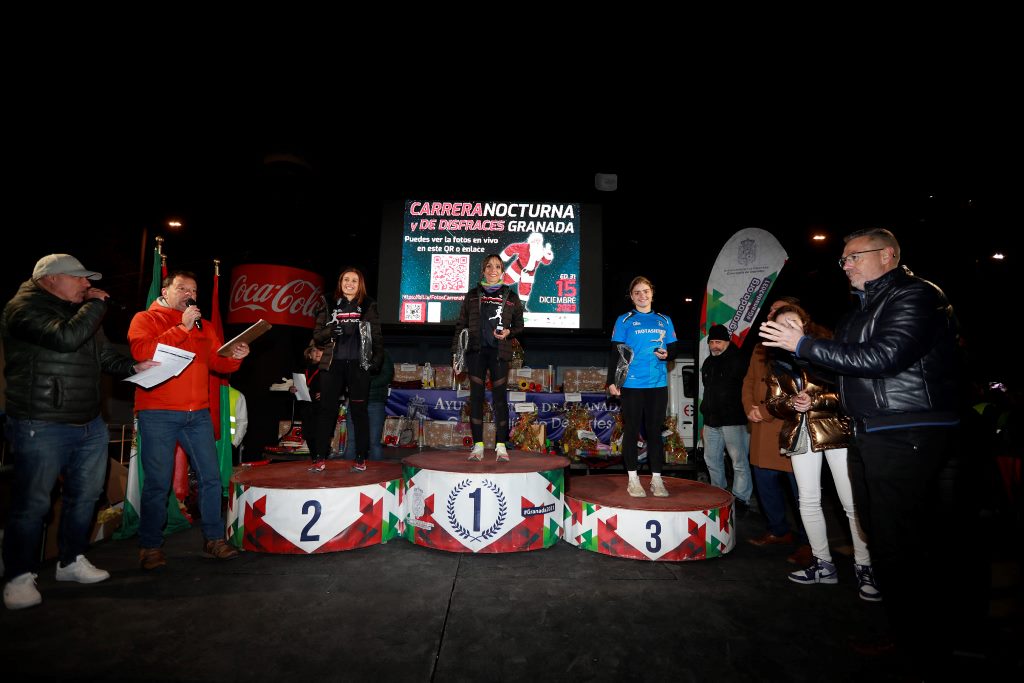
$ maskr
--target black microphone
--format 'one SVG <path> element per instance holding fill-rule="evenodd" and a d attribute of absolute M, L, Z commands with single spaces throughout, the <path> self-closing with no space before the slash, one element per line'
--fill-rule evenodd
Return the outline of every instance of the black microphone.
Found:
<path fill-rule="evenodd" d="M 190 298 L 185 302 L 187 306 L 197 306 L 198 308 L 198 303 L 194 299 Z M 201 319 L 197 317 L 194 323 L 196 328 L 201 331 L 202 327 Z"/>

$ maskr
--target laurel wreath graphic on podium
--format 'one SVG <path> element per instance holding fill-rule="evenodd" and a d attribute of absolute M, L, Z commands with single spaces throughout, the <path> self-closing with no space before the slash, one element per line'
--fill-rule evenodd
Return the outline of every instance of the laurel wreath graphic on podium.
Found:
<path fill-rule="evenodd" d="M 454 487 L 448 497 L 446 508 L 449 524 L 458 537 L 472 541 L 489 540 L 499 532 L 507 516 L 507 503 L 503 493 L 498 485 L 485 479 L 482 485 L 495 495 L 498 503 L 498 515 L 496 521 L 489 527 L 481 532 L 478 536 L 474 536 L 472 532 L 461 525 L 458 520 L 455 513 L 455 503 L 461 491 L 472 484 L 472 479 L 465 479 Z"/>

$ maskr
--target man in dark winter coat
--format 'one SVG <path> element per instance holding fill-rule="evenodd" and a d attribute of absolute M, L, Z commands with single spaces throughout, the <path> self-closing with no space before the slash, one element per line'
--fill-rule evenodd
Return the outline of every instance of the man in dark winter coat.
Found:
<path fill-rule="evenodd" d="M 716 324 L 709 329 L 708 338 L 709 355 L 701 366 L 703 393 L 700 410 L 704 420 L 703 432 L 704 458 L 708 468 L 712 486 L 726 489 L 724 451 L 728 450 L 734 473 L 732 492 L 742 508 L 748 506 L 754 490 L 749 466 L 749 435 L 746 416 L 742 402 L 742 387 L 748 364 L 747 360 L 731 342 L 726 326 Z"/>
<path fill-rule="evenodd" d="M 110 348 L 100 326 L 107 309 L 107 292 L 91 287 L 90 281 L 100 279 L 102 274 L 86 270 L 78 260 L 68 254 L 52 254 L 37 261 L 31 279 L 23 283 L 0 317 L 5 357 L 7 433 L 14 455 L 14 479 L 11 510 L 4 537 L 3 552 L 7 581 L 2 595 L 8 609 L 21 609 L 42 602 L 36 583 L 44 518 L 50 508 L 50 493 L 59 476 L 63 475 L 63 507 L 58 535 L 59 558 L 56 580 L 95 583 L 109 578 L 109 572 L 94 567 L 85 556 L 96 507 L 105 479 L 109 434 L 100 413 L 100 371 L 124 375 L 153 366 L 153 361 L 138 363 Z"/>

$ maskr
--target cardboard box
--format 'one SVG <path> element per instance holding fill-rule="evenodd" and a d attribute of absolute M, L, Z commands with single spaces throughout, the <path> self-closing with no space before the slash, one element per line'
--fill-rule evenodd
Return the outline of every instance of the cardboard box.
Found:
<path fill-rule="evenodd" d="M 109 467 L 106 485 L 106 500 L 108 504 L 112 506 L 121 503 L 125 498 L 128 480 L 128 468 L 112 458 L 109 461 Z"/>
<path fill-rule="evenodd" d="M 550 384 L 549 372 L 547 368 L 533 368 L 526 367 L 522 368 L 510 368 L 508 378 L 508 387 L 510 391 L 546 392 Z"/>
<path fill-rule="evenodd" d="M 606 387 L 607 368 L 599 367 L 571 367 L 563 369 L 563 391 L 571 393 L 581 392 L 604 392 Z"/>
<path fill-rule="evenodd" d="M 455 421 L 441 420 L 433 420 L 424 422 L 424 446 L 436 448 L 455 448 L 464 446 L 463 434 L 459 427 L 460 423 Z"/>
<path fill-rule="evenodd" d="M 394 363 L 394 374 L 391 382 L 422 382 L 422 373 L 423 367 L 420 365 L 401 363 Z"/>

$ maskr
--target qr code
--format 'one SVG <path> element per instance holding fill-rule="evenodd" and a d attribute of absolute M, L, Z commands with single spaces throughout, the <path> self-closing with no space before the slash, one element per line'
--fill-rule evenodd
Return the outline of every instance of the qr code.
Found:
<path fill-rule="evenodd" d="M 414 323 L 421 323 L 425 322 L 425 306 L 423 301 L 416 302 L 403 302 L 400 318 L 401 322 Z"/>
<path fill-rule="evenodd" d="M 470 259 L 469 255 L 432 255 L 430 285 L 430 292 L 435 293 L 466 293 L 469 289 Z"/>

